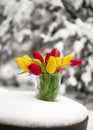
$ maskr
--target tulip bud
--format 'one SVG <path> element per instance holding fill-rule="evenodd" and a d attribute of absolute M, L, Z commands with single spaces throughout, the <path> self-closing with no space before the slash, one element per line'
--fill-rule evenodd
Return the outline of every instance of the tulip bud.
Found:
<path fill-rule="evenodd" d="M 34 63 L 32 63 L 32 64 L 28 66 L 28 68 L 30 72 L 31 73 L 35 75 L 38 75 L 42 73 L 42 70 L 40 66 Z"/>
<path fill-rule="evenodd" d="M 62 58 L 61 60 L 61 57 L 56 57 L 56 67 L 58 67 L 62 65 L 61 62 Z"/>
<path fill-rule="evenodd" d="M 45 59 L 45 60 L 46 65 L 49 58 L 51 55 L 50 51 L 48 54 L 47 52 Z"/>
<path fill-rule="evenodd" d="M 63 68 L 67 67 L 67 64 L 68 66 L 71 62 L 71 61 L 74 57 L 72 55 L 68 55 L 63 58 L 62 59 L 62 66 Z"/>
<path fill-rule="evenodd" d="M 41 64 L 43 63 L 39 60 L 37 59 L 34 59 L 33 62 L 40 66 L 42 68 L 42 72 L 46 73 L 46 69 L 44 65 L 45 64 Z"/>
<path fill-rule="evenodd" d="M 53 48 L 51 52 L 51 56 L 59 57 L 60 55 L 60 51 L 59 51 L 55 48 Z"/>
<path fill-rule="evenodd" d="M 40 60 L 43 64 L 44 60 L 41 54 L 37 51 L 35 52 L 32 53 L 32 54 L 34 58 Z"/>
<path fill-rule="evenodd" d="M 57 72 L 61 72 L 62 70 L 62 66 L 59 66 L 56 71 Z"/>
<path fill-rule="evenodd" d="M 23 55 L 23 58 L 29 61 L 33 60 L 27 55 Z"/>
<path fill-rule="evenodd" d="M 50 56 L 48 62 L 47 63 L 46 70 L 49 74 L 53 74 L 55 72 L 56 68 L 56 58 L 52 56 Z"/>
<path fill-rule="evenodd" d="M 77 66 L 81 64 L 82 64 L 82 60 L 80 59 L 75 59 L 71 60 L 71 66 Z"/>
<path fill-rule="evenodd" d="M 20 68 L 26 71 L 28 71 L 28 70 L 27 66 L 31 64 L 33 62 L 30 60 L 28 60 L 23 57 L 22 58 L 20 57 L 18 58 L 14 58 L 14 59 Z"/>

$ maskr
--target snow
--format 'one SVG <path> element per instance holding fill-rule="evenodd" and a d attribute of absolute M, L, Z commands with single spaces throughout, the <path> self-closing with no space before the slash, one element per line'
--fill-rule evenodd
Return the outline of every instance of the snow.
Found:
<path fill-rule="evenodd" d="M 70 76 L 72 77 L 68 78 L 68 83 L 72 85 L 72 86 L 76 86 L 77 85 L 77 81 L 75 77 L 74 76 Z"/>
<path fill-rule="evenodd" d="M 92 35 L 93 37 L 93 28 L 91 24 L 83 22 L 82 20 L 78 18 L 79 19 L 75 19 L 77 20 L 75 21 L 77 26 L 77 30 L 76 30 L 78 35 L 80 35 L 82 36 L 80 37 L 85 36 L 91 41 L 92 44 L 93 39 Z M 73 27 L 73 26 L 72 25 L 72 27 Z M 90 32 L 91 32 L 91 33 L 90 34 Z"/>
<path fill-rule="evenodd" d="M 39 126 L 43 127 L 56 126 L 64 125 L 62 126 L 70 125 L 76 123 L 78 123 L 82 121 L 87 117 L 88 113 L 87 109 L 82 105 L 66 97 L 62 96 L 54 102 L 51 102 L 39 100 L 35 98 L 35 93 L 29 91 L 28 93 L 27 91 L 23 92 L 13 91 L 8 91 L 7 93 L 3 92 L 0 92 L 0 122 L 3 123 L 22 126 L 34 126 L 32 127 Z"/>
<path fill-rule="evenodd" d="M 55 7 L 56 6 L 63 7 L 63 5 L 61 1 L 62 0 L 56 0 L 58 1 L 54 0 L 52 0 L 50 1 L 53 6 Z"/>
<path fill-rule="evenodd" d="M 3 92 L 3 93 L 6 92 L 7 94 L 8 90 L 6 88 L 2 87 L 0 87 L 0 93 Z"/>
<path fill-rule="evenodd" d="M 91 73 L 90 74 L 88 70 L 87 72 L 84 72 L 81 77 L 81 78 L 85 83 L 87 87 L 88 85 L 88 83 L 92 80 Z"/>
<path fill-rule="evenodd" d="M 93 111 L 89 111 L 88 113 L 89 117 L 88 128 L 88 130 L 93 130 Z"/>
<path fill-rule="evenodd" d="M 80 53 L 84 47 L 85 45 L 86 40 L 87 39 L 83 38 L 79 41 L 75 41 L 74 45 L 73 46 L 75 53 Z"/>
<path fill-rule="evenodd" d="M 79 1 L 75 0 L 70 0 L 70 1 L 74 7 L 76 11 L 77 10 L 80 9 L 81 5 L 82 7 L 83 1 L 84 0 L 77 0 Z"/>
<path fill-rule="evenodd" d="M 88 86 L 89 82 L 93 81 L 92 80 L 92 77 L 90 69 L 90 66 L 87 66 L 86 68 L 86 72 L 82 73 L 81 78 L 84 83 L 85 81 L 86 86 Z"/>
<path fill-rule="evenodd" d="M 61 57 L 63 55 L 62 52 L 64 47 L 64 43 L 62 41 L 58 41 L 60 42 L 56 42 L 58 43 L 53 46 L 58 49 L 61 53 Z"/>

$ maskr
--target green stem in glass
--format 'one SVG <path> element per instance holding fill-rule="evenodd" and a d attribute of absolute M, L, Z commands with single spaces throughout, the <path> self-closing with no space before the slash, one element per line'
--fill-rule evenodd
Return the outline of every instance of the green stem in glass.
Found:
<path fill-rule="evenodd" d="M 37 87 L 37 92 L 38 90 L 37 94 L 37 98 L 42 100 L 51 101 L 55 101 L 56 98 L 59 92 L 60 83 L 60 79 L 61 79 L 60 73 L 56 73 L 58 74 L 41 74 L 39 77 L 38 75 L 39 81 L 37 84 L 38 84 Z"/>

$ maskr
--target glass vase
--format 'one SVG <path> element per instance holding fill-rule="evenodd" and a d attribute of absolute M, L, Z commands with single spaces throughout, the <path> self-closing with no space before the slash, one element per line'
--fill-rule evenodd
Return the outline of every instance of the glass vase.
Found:
<path fill-rule="evenodd" d="M 36 76 L 36 97 L 41 100 L 50 101 L 55 101 L 55 100 L 57 97 L 59 93 L 61 80 L 61 74 L 59 73 L 55 73 L 57 74 L 41 74 L 38 76 Z"/>

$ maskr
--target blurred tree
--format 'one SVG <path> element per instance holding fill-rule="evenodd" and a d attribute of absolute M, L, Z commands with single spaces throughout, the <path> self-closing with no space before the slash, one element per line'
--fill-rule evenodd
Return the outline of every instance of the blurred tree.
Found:
<path fill-rule="evenodd" d="M 80 19 L 85 20 L 90 17 L 93 16 L 93 0 L 77 0 L 79 1 L 75 0 L 62 0 L 63 3 L 67 11 L 71 14 L 72 18 L 82 18 Z"/>
<path fill-rule="evenodd" d="M 19 79 L 18 75 L 17 77 L 16 75 L 18 71 L 15 64 L 14 63 L 13 58 L 27 54 L 31 57 L 31 52 L 37 50 L 41 51 L 45 49 L 49 50 L 54 47 L 55 47 L 61 51 L 63 56 L 68 54 L 72 54 L 76 56 L 78 58 L 82 58 L 84 61 L 82 65 L 80 67 L 67 69 L 63 71 L 62 76 L 62 82 L 65 87 L 77 89 L 87 93 L 92 91 L 93 89 L 93 80 L 92 82 L 93 74 L 93 66 L 92 68 L 93 60 L 93 10 L 92 12 L 93 6 L 93 0 L 50 0 L 52 1 L 44 0 L 8 0 L 10 1 L 4 0 L 0 0 L 0 65 L 1 63 L 0 70 L 1 68 L 0 83 L 2 85 L 15 85 L 17 86 L 21 84 L 23 85 L 22 82 L 26 82 L 24 76 L 23 79 Z"/>

